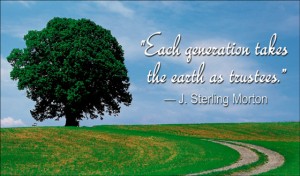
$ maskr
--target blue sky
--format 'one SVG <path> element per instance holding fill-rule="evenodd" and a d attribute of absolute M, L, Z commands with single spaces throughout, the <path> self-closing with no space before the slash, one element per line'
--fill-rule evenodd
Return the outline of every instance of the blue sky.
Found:
<path fill-rule="evenodd" d="M 122 46 L 125 52 L 125 64 L 128 69 L 131 84 L 130 91 L 133 96 L 132 106 L 122 108 L 118 117 L 105 116 L 103 120 L 82 120 L 81 125 L 88 126 L 106 124 L 143 124 L 188 123 L 235 122 L 295 121 L 299 121 L 299 2 L 228 2 L 224 1 L 202 2 L 165 1 L 161 2 L 143 2 L 76 1 L 72 2 L 48 1 L 1 1 L 1 126 L 30 126 L 35 122 L 29 111 L 34 108 L 34 102 L 26 98 L 25 91 L 18 91 L 16 82 L 10 80 L 9 75 L 11 68 L 5 59 L 13 48 L 25 48 L 23 37 L 29 30 L 40 30 L 45 27 L 46 23 L 54 17 L 83 18 L 88 18 L 105 28 L 110 30 Z M 182 92 L 187 96 L 193 93 L 208 95 L 214 94 L 231 97 L 233 93 L 242 93 L 246 95 L 254 94 L 268 97 L 269 103 L 265 105 L 231 105 L 225 109 L 222 105 L 182 105 L 175 103 L 162 101 L 166 98 L 180 99 Z M 222 74 L 225 78 L 224 83 L 219 85 L 203 84 L 171 84 L 169 80 L 166 84 L 153 85 L 147 83 L 147 73 L 154 68 L 156 62 L 161 62 L 161 74 L 166 74 L 169 78 L 174 74 L 191 74 L 202 62 L 206 62 L 205 77 L 215 74 Z M 194 57 L 191 63 L 187 65 L 184 53 L 185 48 L 192 47 L 226 46 L 230 42 L 235 42 L 239 46 L 249 47 L 252 55 L 245 57 L 210 57 L 200 56 Z M 144 53 L 145 47 L 141 47 L 140 43 L 150 35 L 158 31 L 162 32 L 162 36 L 157 36 L 152 40 L 155 45 L 154 50 L 162 46 L 172 46 L 175 38 L 179 33 L 182 37 L 180 45 L 182 53 L 181 57 L 146 57 Z M 228 83 L 228 76 L 232 70 L 241 74 L 255 74 L 257 69 L 263 74 L 276 74 L 281 84 L 270 85 L 260 84 L 236 85 Z M 277 33 L 277 42 L 275 46 L 287 47 L 289 53 L 286 57 L 278 56 L 255 56 L 254 51 L 257 41 L 263 46 L 268 46 L 270 38 L 273 33 Z M 65 119 L 59 121 L 49 120 L 38 122 L 38 126 L 64 125 Z M 281 74 L 282 68 L 287 68 L 287 74 Z"/>

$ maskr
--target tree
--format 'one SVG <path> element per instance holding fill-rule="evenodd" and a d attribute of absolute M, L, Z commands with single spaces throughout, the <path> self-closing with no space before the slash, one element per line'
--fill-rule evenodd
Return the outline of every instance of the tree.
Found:
<path fill-rule="evenodd" d="M 34 119 L 38 121 L 55 118 L 57 120 L 65 116 L 66 120 L 65 126 L 74 126 L 78 125 L 78 120 L 85 118 L 89 118 L 94 119 L 99 117 L 102 119 L 105 113 L 116 115 L 120 112 L 121 104 L 129 106 L 132 100 L 132 97 L 128 90 L 130 83 L 127 74 L 127 70 L 124 64 L 124 56 L 122 48 L 111 34 L 109 30 L 107 30 L 87 19 L 81 19 L 77 20 L 68 18 L 58 18 L 56 17 L 48 22 L 46 27 L 40 31 L 34 30 L 30 31 L 24 37 L 26 44 L 26 48 L 22 49 L 13 49 L 7 59 L 13 68 L 10 74 L 12 80 L 18 80 L 18 90 L 26 90 L 27 97 L 36 102 L 35 108 L 30 111 Z"/>

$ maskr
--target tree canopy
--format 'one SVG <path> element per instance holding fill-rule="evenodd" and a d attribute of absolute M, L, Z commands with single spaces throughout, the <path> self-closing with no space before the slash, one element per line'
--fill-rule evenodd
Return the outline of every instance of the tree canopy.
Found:
<path fill-rule="evenodd" d="M 42 121 L 49 118 L 58 120 L 64 116 L 66 119 L 66 126 L 76 126 L 81 118 L 89 118 L 94 119 L 99 117 L 102 119 L 105 113 L 112 115 L 116 115 L 120 112 L 121 104 L 129 106 L 132 100 L 132 96 L 128 90 L 130 84 L 126 68 L 124 62 L 124 54 L 121 46 L 109 30 L 105 29 L 88 19 L 81 19 L 77 20 L 68 18 L 58 18 L 56 17 L 48 22 L 46 27 L 40 31 L 34 30 L 29 31 L 24 37 L 26 44 L 26 48 L 22 49 L 13 49 L 7 59 L 13 68 L 10 74 L 12 80 L 18 80 L 18 90 L 26 90 L 27 97 L 36 102 L 35 108 L 30 111 L 34 119 L 38 121 Z"/>

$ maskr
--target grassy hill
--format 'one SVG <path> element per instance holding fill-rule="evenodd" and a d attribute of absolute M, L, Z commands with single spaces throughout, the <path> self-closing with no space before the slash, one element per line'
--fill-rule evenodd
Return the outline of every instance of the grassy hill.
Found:
<path fill-rule="evenodd" d="M 119 126 L 102 126 L 73 128 L 59 127 L 2 128 L 1 131 L 1 175 L 33 175 L 37 174 L 41 175 L 58 174 L 85 174 L 118 175 L 122 174 L 129 175 L 157 175 L 165 174 L 167 175 L 195 173 L 220 167 L 234 163 L 239 159 L 239 155 L 236 151 L 225 146 L 210 142 L 202 139 L 221 139 L 241 141 L 262 146 L 278 152 L 284 156 L 286 161 L 283 166 L 264 174 L 285 175 L 299 175 L 299 122 L 290 122 L 288 123 L 252 123 L 230 124 L 202 124 L 180 125 L 141 125 Z"/>

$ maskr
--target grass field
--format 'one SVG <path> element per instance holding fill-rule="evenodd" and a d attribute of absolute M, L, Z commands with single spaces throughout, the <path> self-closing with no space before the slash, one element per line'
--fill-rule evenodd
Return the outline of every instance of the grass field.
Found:
<path fill-rule="evenodd" d="M 9 128 L 1 128 L 1 175 L 19 175 L 80 174 L 93 175 L 91 174 L 112 175 L 182 175 L 190 173 L 194 173 L 217 168 L 234 163 L 239 159 L 239 154 L 234 150 L 225 146 L 210 142 L 202 139 L 220 139 L 240 141 L 257 145 L 276 151 L 285 157 L 285 162 L 283 166 L 262 175 L 299 175 L 299 122 L 290 122 L 288 123 L 252 123 L 230 124 L 203 124 L 181 125 L 142 125 L 120 126 L 102 126 L 73 128 L 59 127 Z M 217 174 L 227 174 L 231 172 L 229 171 Z M 257 164 L 264 161 L 260 160 Z"/>

